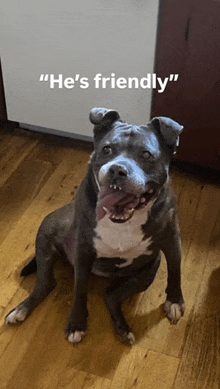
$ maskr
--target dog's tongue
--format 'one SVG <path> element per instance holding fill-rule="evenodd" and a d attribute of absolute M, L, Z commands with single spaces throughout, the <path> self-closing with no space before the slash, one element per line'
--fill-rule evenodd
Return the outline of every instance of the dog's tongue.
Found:
<path fill-rule="evenodd" d="M 132 207 L 132 206 L 134 202 L 134 198 L 137 197 L 133 194 L 130 194 L 122 190 L 110 188 L 105 188 L 99 195 L 97 207 L 97 218 L 98 220 L 102 219 L 105 215 L 106 213 L 103 207 L 111 211 L 116 207 L 120 207 L 122 210 L 125 206 L 128 208 Z"/>

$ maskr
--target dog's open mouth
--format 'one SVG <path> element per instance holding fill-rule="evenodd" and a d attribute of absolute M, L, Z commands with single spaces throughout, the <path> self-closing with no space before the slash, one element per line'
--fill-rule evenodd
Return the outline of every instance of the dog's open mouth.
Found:
<path fill-rule="evenodd" d="M 97 212 L 97 216 L 98 220 L 102 219 L 106 214 L 112 222 L 121 223 L 128 221 L 133 215 L 135 210 L 139 209 L 145 206 L 155 194 L 156 190 L 150 189 L 146 192 L 141 194 L 137 194 L 129 193 L 125 191 L 119 186 L 114 185 L 110 185 L 109 187 L 102 189 L 98 197 Z"/>

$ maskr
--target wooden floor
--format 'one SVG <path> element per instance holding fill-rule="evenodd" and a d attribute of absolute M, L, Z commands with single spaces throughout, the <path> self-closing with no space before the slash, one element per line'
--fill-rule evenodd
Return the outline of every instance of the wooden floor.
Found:
<path fill-rule="evenodd" d="M 183 247 L 182 277 L 186 308 L 185 316 L 173 327 L 164 316 L 162 306 L 165 300 L 166 274 L 166 265 L 164 260 L 154 283 L 148 291 L 137 296 L 130 302 L 125 303 L 124 310 L 137 340 L 134 346 L 123 345 L 116 337 L 106 308 L 103 301 L 103 293 L 106 281 L 94 276 L 91 280 L 89 298 L 89 331 L 82 343 L 75 347 L 68 343 L 64 335 L 64 328 L 71 310 L 72 301 L 73 277 L 68 267 L 57 266 L 56 275 L 58 286 L 21 326 L 5 326 L 4 316 L 16 305 L 25 298 L 34 287 L 36 275 L 30 276 L 25 279 L 19 277 L 20 270 L 34 255 L 35 236 L 42 219 L 50 212 L 72 200 L 87 168 L 87 162 L 92 148 L 85 144 L 74 145 L 73 141 L 53 138 L 16 130 L 13 134 L 1 132 L 0 137 L 0 318 L 0 388 L 15 389 L 90 389 L 219 389 L 220 311 L 220 186 L 176 171 L 172 173 L 174 189 L 178 198 Z"/>

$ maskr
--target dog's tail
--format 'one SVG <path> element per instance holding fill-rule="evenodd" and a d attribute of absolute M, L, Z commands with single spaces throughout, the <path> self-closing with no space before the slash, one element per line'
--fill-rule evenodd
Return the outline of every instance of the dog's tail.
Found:
<path fill-rule="evenodd" d="M 36 258 L 35 256 L 22 270 L 20 274 L 20 276 L 27 276 L 31 274 L 36 272 L 37 271 L 37 267 Z"/>

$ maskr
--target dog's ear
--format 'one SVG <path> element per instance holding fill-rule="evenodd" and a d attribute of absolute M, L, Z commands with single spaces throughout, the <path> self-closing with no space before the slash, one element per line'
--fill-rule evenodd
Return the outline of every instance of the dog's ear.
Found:
<path fill-rule="evenodd" d="M 184 127 L 173 120 L 169 118 L 165 117 L 156 117 L 151 120 L 149 124 L 152 124 L 155 129 L 159 132 L 165 142 L 169 147 L 172 150 L 173 154 L 176 154 L 176 148 L 178 147 L 179 143 L 179 136 L 183 130 Z"/>
<path fill-rule="evenodd" d="M 95 125 L 99 125 L 102 121 L 102 123 L 107 120 L 114 122 L 115 121 L 119 119 L 120 117 L 119 113 L 116 110 L 103 108 L 93 108 L 90 112 L 89 118 L 90 118 L 91 123 Z"/>
<path fill-rule="evenodd" d="M 95 140 L 106 133 L 111 126 L 114 122 L 120 119 L 120 115 L 119 114 L 116 110 L 103 108 L 93 108 L 90 112 L 89 118 L 92 124 L 94 124 L 94 138 Z"/>

